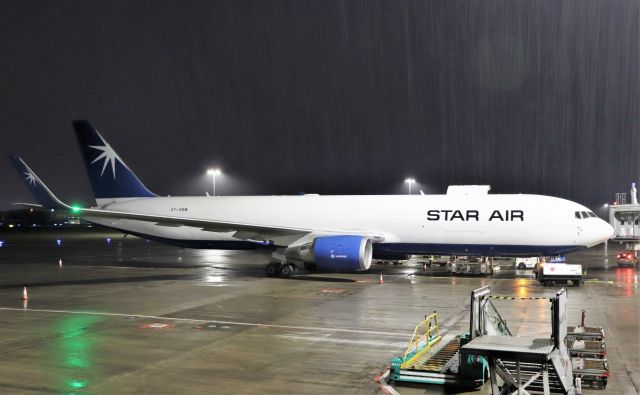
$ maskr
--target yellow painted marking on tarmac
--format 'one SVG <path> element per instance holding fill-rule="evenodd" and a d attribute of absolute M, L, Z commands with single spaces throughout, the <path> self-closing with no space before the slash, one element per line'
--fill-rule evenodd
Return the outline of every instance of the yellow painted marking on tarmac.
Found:
<path fill-rule="evenodd" d="M 488 297 L 492 299 L 505 300 L 547 300 L 551 298 L 549 297 L 524 297 L 504 296 L 490 296 Z"/>

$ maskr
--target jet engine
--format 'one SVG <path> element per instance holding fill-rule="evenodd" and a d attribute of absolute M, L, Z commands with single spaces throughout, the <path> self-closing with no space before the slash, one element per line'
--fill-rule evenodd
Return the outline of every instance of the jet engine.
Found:
<path fill-rule="evenodd" d="M 313 242 L 302 246 L 287 249 L 285 255 L 290 258 L 314 264 L 320 269 L 326 270 L 347 271 L 351 271 L 368 270 L 371 266 L 373 249 L 371 240 L 365 237 L 350 235 L 342 236 L 324 236 L 316 238 Z"/>

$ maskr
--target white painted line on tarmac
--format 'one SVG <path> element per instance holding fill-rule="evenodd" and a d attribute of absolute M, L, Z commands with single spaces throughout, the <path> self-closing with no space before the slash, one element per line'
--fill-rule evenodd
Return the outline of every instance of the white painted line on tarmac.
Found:
<path fill-rule="evenodd" d="M 368 340 L 346 339 L 339 339 L 321 336 L 310 336 L 282 335 L 276 335 L 276 337 L 281 338 L 295 340 L 299 340 L 313 342 L 324 342 L 340 344 L 353 344 L 369 346 L 381 348 L 400 349 L 406 347 L 406 342 L 394 342 L 380 341 Z"/>
<path fill-rule="evenodd" d="M 185 318 L 179 318 L 148 315 L 144 315 L 119 313 L 61 310 L 18 308 L 0 307 L 0 311 L 33 312 L 60 314 L 67 314 L 90 315 L 116 317 L 149 319 L 199 323 L 209 323 L 233 325 L 241 326 L 299 330 L 305 330 L 331 332 L 353 333 L 362 334 L 392 336 L 403 336 L 410 337 L 411 333 L 388 332 L 359 329 L 327 327 L 300 326 L 257 323 L 230 321 L 209 320 Z"/>

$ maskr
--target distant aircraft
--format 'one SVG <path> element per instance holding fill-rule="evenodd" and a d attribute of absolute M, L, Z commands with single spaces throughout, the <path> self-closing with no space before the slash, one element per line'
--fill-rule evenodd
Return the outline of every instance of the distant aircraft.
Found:
<path fill-rule="evenodd" d="M 156 241 L 184 247 L 218 249 L 270 249 L 274 261 L 266 266 L 266 275 L 286 277 L 296 273 L 298 263 L 310 269 L 353 271 L 369 269 L 374 255 L 389 257 L 416 254 L 526 257 L 560 255 L 592 246 L 608 240 L 613 234 L 612 227 L 583 206 L 564 199 L 538 195 L 491 195 L 488 186 L 451 186 L 446 195 L 292 196 L 161 197 L 150 192 L 108 143 L 88 121 L 80 120 L 73 123 L 86 165 L 97 203 L 95 208 L 72 207 L 60 201 L 20 157 L 13 157 L 13 162 L 39 205 L 21 203 L 25 206 L 70 210 L 90 222 Z"/>

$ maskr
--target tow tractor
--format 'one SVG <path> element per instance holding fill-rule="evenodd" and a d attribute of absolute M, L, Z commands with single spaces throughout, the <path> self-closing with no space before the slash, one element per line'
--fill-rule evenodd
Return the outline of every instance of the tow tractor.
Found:
<path fill-rule="evenodd" d="M 539 283 L 545 285 L 568 284 L 570 281 L 574 287 L 579 287 L 583 281 L 583 276 L 582 265 L 577 264 L 555 263 L 546 262 L 542 261 L 537 264 L 534 273 Z"/>

